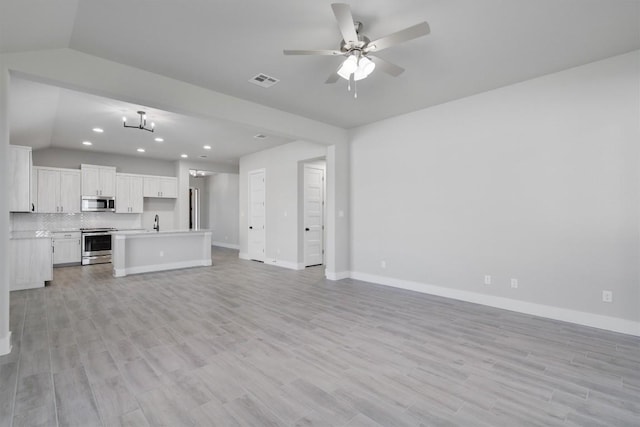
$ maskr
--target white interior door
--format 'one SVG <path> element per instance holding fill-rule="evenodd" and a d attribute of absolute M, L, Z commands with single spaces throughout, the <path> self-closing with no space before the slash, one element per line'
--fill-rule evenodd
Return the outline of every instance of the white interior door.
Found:
<path fill-rule="evenodd" d="M 248 255 L 250 259 L 264 262 L 265 258 L 265 195 L 266 191 L 265 182 L 265 170 L 257 170 L 249 173 L 249 202 L 248 225 Z"/>
<path fill-rule="evenodd" d="M 305 266 L 319 265 L 324 263 L 324 169 L 320 167 L 311 165 L 304 165 L 304 260 Z"/>

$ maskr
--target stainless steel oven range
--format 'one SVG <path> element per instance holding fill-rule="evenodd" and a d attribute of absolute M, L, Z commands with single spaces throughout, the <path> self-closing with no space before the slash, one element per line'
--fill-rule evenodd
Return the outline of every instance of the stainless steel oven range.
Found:
<path fill-rule="evenodd" d="M 82 228 L 82 265 L 100 264 L 105 263 L 110 263 L 112 259 L 112 251 L 111 232 L 116 230 L 113 228 Z"/>

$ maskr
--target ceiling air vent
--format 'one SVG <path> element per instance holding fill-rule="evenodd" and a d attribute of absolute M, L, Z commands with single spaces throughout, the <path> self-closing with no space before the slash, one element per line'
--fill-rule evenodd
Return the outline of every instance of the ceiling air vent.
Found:
<path fill-rule="evenodd" d="M 279 82 L 279 79 L 274 78 L 264 74 L 258 74 L 250 79 L 249 82 L 253 83 L 259 86 L 266 88 L 268 88 L 274 85 Z"/>

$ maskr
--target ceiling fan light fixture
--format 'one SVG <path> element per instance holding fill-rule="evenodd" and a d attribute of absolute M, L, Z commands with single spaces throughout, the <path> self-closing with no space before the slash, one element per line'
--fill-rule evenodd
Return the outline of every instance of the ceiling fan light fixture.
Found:
<path fill-rule="evenodd" d="M 361 56 L 358 66 L 358 71 L 360 71 L 366 76 L 370 75 L 374 70 L 376 66 L 376 64 L 368 58 L 364 56 L 362 58 Z"/>
<path fill-rule="evenodd" d="M 338 75 L 348 81 L 353 73 L 354 76 L 354 80 L 357 81 L 361 80 L 369 76 L 375 70 L 375 63 L 365 56 L 350 55 L 341 65 L 337 72 Z"/>
<path fill-rule="evenodd" d="M 341 65 L 337 72 L 339 76 L 349 81 L 351 75 L 358 69 L 358 58 L 354 55 L 350 55 Z"/>

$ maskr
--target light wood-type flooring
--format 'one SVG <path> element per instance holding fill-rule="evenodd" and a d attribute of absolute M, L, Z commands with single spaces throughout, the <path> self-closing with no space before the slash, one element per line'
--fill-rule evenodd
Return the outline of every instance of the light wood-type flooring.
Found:
<path fill-rule="evenodd" d="M 324 281 L 321 267 L 293 271 L 239 259 L 235 250 L 213 249 L 213 267 L 112 278 L 109 265 L 55 269 L 53 284 L 43 289 L 11 293 L 11 327 L 15 344 L 11 355 L 0 357 L 0 426 L 349 426 L 555 426 L 640 426 L 640 339 L 633 337 L 351 280 Z"/>

